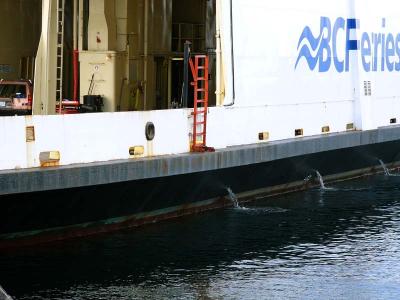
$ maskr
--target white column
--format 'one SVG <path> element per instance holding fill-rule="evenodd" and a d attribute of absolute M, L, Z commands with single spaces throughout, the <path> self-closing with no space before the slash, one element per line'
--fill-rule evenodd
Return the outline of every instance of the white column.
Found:
<path fill-rule="evenodd" d="M 216 93 L 216 102 L 217 106 L 222 106 L 224 101 L 223 96 L 223 88 L 222 90 L 223 82 L 223 77 L 222 70 L 223 72 L 222 63 L 222 57 L 221 52 L 222 54 L 221 43 L 221 8 L 222 10 L 221 4 L 221 0 L 216 0 Z"/>
<path fill-rule="evenodd" d="M 371 95 L 365 93 L 364 86 L 364 82 L 370 81 L 368 73 L 365 72 L 362 65 L 360 55 L 361 51 L 359 48 L 358 51 L 350 51 L 350 70 L 352 73 L 354 93 L 354 125 L 357 130 L 367 130 L 374 129 L 374 126 L 372 110 L 372 100 Z M 362 22 L 362 7 L 365 4 L 355 0 L 349 0 L 351 18 L 355 18 Z M 361 47 L 361 40 L 360 27 L 352 31 L 350 35 L 352 40 L 356 40 L 359 41 L 359 47 Z M 358 27 L 363 26 L 360 23 Z"/>
<path fill-rule="evenodd" d="M 83 0 L 79 0 L 79 10 L 78 17 L 79 21 L 78 28 L 79 32 L 78 37 L 78 48 L 79 52 L 82 52 L 83 48 L 83 33 L 84 15 L 83 4 Z"/>
<path fill-rule="evenodd" d="M 42 30 L 35 65 L 35 82 L 33 100 L 33 115 L 44 115 L 55 114 L 56 96 L 56 89 L 57 43 L 57 27 L 56 23 L 57 19 L 57 1 L 49 0 L 42 0 Z"/>

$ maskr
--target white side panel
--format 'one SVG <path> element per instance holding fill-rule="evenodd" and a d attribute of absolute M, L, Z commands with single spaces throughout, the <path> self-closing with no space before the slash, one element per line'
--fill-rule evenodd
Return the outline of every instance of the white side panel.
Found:
<path fill-rule="evenodd" d="M 57 51 L 57 1 L 43 0 L 42 3 L 42 31 L 35 63 L 35 85 L 33 99 L 33 114 L 38 115 L 44 115 L 55 114 L 56 102 Z"/>
<path fill-rule="evenodd" d="M 370 39 L 371 45 L 371 55 L 363 59 L 368 63 L 373 64 L 375 55 L 377 66 L 375 71 L 367 71 L 363 65 L 362 57 L 360 57 L 360 84 L 361 94 L 365 94 L 364 87 L 364 82 L 369 81 L 371 84 L 371 96 L 367 97 L 366 106 L 369 113 L 366 117 L 371 120 L 371 127 L 374 128 L 381 126 L 386 126 L 390 124 L 390 119 L 395 118 L 400 121 L 400 69 L 396 70 L 396 66 L 400 61 L 400 44 L 395 40 L 399 37 L 400 29 L 400 11 L 394 8 L 398 7 L 398 1 L 392 0 L 377 1 L 371 0 L 357 1 L 357 17 L 360 21 L 359 35 L 358 38 L 362 40 L 362 34 L 367 33 Z M 372 40 L 374 35 L 381 36 L 381 42 L 375 47 Z M 393 70 L 387 66 L 393 64 Z M 393 41 L 387 41 L 392 38 L 388 36 L 393 36 Z M 382 46 L 382 39 L 384 41 Z"/>
<path fill-rule="evenodd" d="M 352 121 L 359 130 L 389 125 L 391 118 L 400 118 L 400 111 L 397 103 L 400 99 L 400 89 L 398 83 L 400 79 L 400 12 L 394 8 L 399 4 L 394 0 L 347 0 L 329 1 L 307 0 L 302 1 L 288 0 L 274 1 L 252 0 L 225 1 L 222 4 L 222 23 L 223 57 L 226 76 L 226 91 L 225 104 L 231 103 L 234 97 L 235 107 L 261 106 L 280 107 L 278 115 L 284 115 L 296 108 L 287 107 L 294 104 L 302 115 L 308 115 L 318 119 L 310 105 L 353 101 Z M 343 112 L 339 106 L 330 106 L 326 112 L 328 123 L 335 124 Z M 372 49 L 370 55 L 366 49 L 363 39 L 367 35 Z M 231 5 L 232 3 L 233 46 L 233 59 L 231 55 Z M 378 64 L 376 69 L 366 70 L 365 61 Z M 371 94 L 366 94 L 364 87 L 368 82 L 372 90 Z M 323 61 L 329 61 L 327 68 L 321 67 Z"/>
<path fill-rule="evenodd" d="M 25 119 L 18 117 L 0 117 L 0 169 L 9 169 L 22 168 L 26 167 L 26 156 L 25 133 Z"/>
<path fill-rule="evenodd" d="M 354 96 L 351 77 L 351 73 L 343 73 L 339 74 L 333 69 L 323 73 L 310 71 L 305 59 L 301 59 L 296 67 L 299 39 L 306 25 L 315 30 L 315 33 L 318 37 L 320 26 L 320 17 L 325 16 L 334 20 L 339 16 L 349 17 L 349 1 L 345 0 L 333 1 L 322 1 L 314 0 L 298 1 L 288 0 L 276 1 L 250 0 L 234 0 L 233 5 L 234 49 L 236 104 L 239 106 L 296 104 L 301 103 L 311 103 L 335 101 L 352 100 Z M 345 52 L 344 44 L 338 49 L 339 53 Z M 346 35 L 341 30 L 340 35 Z"/>
<path fill-rule="evenodd" d="M 40 152 L 53 151 L 59 151 L 61 155 L 60 165 L 105 161 L 130 158 L 129 148 L 135 146 L 144 146 L 146 156 L 153 156 L 188 152 L 190 148 L 189 141 L 189 132 L 187 111 L 181 110 L 171 110 L 167 111 L 151 111 L 142 113 L 138 112 L 90 114 L 54 116 L 34 116 L 28 125 L 35 127 L 35 141 L 28 144 L 25 140 L 25 117 L 10 117 L 0 118 L 0 169 L 8 169 L 32 167 L 40 166 L 39 157 Z M 155 139 L 151 142 L 147 141 L 145 135 L 145 126 L 146 122 L 153 122 L 155 126 Z"/>
<path fill-rule="evenodd" d="M 225 104 L 235 103 L 235 105 L 209 108 L 207 135 L 207 145 L 217 148 L 258 143 L 260 132 L 269 132 L 269 141 L 295 138 L 295 129 L 302 129 L 305 136 L 322 134 L 322 127 L 329 126 L 330 132 L 345 132 L 347 124 L 354 123 L 359 131 L 389 125 L 391 119 L 400 119 L 400 11 L 395 9 L 398 5 L 396 0 L 337 0 L 333 1 L 307 0 L 302 1 L 292 0 L 271 1 L 259 0 L 221 0 L 221 40 L 223 68 L 225 83 Z M 73 115 L 0 118 L 0 169 L 25 168 L 39 165 L 39 153 L 45 151 L 60 151 L 62 165 L 129 158 L 129 146 L 144 146 L 146 156 L 189 152 L 189 136 L 193 117 L 188 109 L 159 111 Z M 150 121 L 154 123 L 156 130 L 155 140 L 149 143 L 145 138 L 145 124 Z M 25 140 L 25 129 L 27 125 L 35 127 L 36 141 L 27 144 Z M 233 21 L 233 58 L 231 44 L 231 2 Z M 366 38 L 371 44 L 371 52 L 366 47 Z M 372 62 L 378 65 L 375 69 L 368 69 Z M 88 73 L 85 80 L 92 78 Z"/>
<path fill-rule="evenodd" d="M 290 138 L 295 138 L 295 129 L 303 129 L 304 136 L 317 135 L 322 133 L 322 127 L 329 126 L 331 132 L 341 132 L 346 131 L 346 124 L 352 123 L 353 115 L 353 101 L 344 101 L 342 102 L 333 102 L 309 104 L 305 110 L 302 106 L 288 105 L 283 109 L 279 106 L 215 108 L 211 109 L 208 118 L 209 129 L 207 139 L 207 144 L 213 147 L 220 148 L 239 145 L 252 144 L 260 142 L 258 138 L 259 133 L 264 132 L 268 132 L 270 137 L 268 141 L 275 141 Z M 339 112 L 333 122 L 330 114 L 333 110 Z"/>

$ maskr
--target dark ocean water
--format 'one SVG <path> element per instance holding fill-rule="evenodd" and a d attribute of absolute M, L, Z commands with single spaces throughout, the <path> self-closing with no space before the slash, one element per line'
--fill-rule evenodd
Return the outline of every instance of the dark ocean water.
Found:
<path fill-rule="evenodd" d="M 328 185 L 329 190 L 314 189 L 272 198 L 258 198 L 244 209 L 226 209 L 148 226 L 139 229 L 77 240 L 28 248 L 0 254 L 0 284 L 16 299 L 360 299 L 400 299 L 400 177 L 379 175 L 372 177 Z"/>

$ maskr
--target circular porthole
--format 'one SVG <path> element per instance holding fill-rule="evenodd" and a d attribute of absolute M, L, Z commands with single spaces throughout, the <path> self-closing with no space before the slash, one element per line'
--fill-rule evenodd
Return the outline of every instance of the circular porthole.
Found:
<path fill-rule="evenodd" d="M 147 122 L 145 126 L 145 132 L 146 138 L 148 141 L 152 141 L 154 139 L 155 133 L 155 127 L 153 123 L 151 122 Z"/>

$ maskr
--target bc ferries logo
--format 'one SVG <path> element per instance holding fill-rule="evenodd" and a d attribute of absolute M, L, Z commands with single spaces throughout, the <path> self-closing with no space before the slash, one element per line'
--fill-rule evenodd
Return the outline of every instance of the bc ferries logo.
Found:
<path fill-rule="evenodd" d="M 357 50 L 361 59 L 363 69 L 367 72 L 387 71 L 391 72 L 396 71 L 400 71 L 400 33 L 394 34 L 386 31 L 386 19 L 382 19 L 381 32 L 362 32 L 360 29 L 360 19 L 345 19 L 341 17 L 337 18 L 334 23 L 327 17 L 321 17 L 320 24 L 319 35 L 315 37 L 309 25 L 305 27 L 299 39 L 298 46 L 298 57 L 295 65 L 295 69 L 304 62 L 306 62 L 310 70 L 317 70 L 319 72 L 328 72 L 331 68 L 335 68 L 337 72 L 341 73 L 350 71 L 350 53 Z M 356 36 L 361 37 L 359 40 Z"/>

